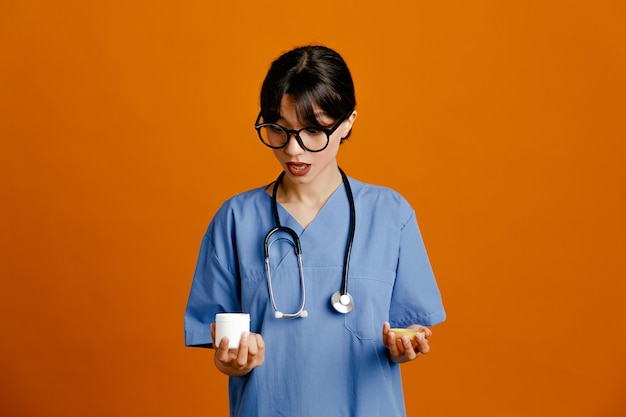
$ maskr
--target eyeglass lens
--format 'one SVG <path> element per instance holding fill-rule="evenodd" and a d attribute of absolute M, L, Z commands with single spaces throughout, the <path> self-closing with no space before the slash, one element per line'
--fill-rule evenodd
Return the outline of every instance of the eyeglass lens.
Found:
<path fill-rule="evenodd" d="M 286 145 L 291 134 L 284 128 L 278 125 L 272 125 L 261 126 L 258 130 L 262 141 L 267 145 L 274 148 L 280 148 Z M 306 128 L 299 131 L 297 134 L 305 147 L 309 150 L 313 151 L 317 151 L 325 148 L 329 139 L 324 131 L 311 128 Z"/>

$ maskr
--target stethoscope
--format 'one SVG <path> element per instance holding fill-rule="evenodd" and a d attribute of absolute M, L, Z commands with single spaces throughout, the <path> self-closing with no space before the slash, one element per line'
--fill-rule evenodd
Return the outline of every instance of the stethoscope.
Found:
<path fill-rule="evenodd" d="M 300 240 L 296 232 L 292 229 L 285 226 L 281 226 L 278 213 L 277 198 L 277 190 L 285 174 L 284 170 L 275 181 L 272 193 L 272 208 L 276 226 L 267 233 L 264 240 L 264 247 L 265 265 L 269 294 L 274 313 L 275 318 L 290 319 L 301 317 L 307 317 L 308 313 L 305 309 L 306 297 L 305 284 L 302 261 L 302 253 Z M 270 259 L 270 253 L 271 245 L 279 240 L 287 240 L 292 244 L 297 258 L 301 291 L 301 303 L 299 309 L 294 313 L 284 313 L 277 308 L 273 292 L 271 276 Z M 354 237 L 356 217 L 354 200 L 351 188 L 346 174 L 339 168 L 348 199 L 350 211 L 350 224 L 349 235 L 346 247 L 343 271 L 342 287 L 340 291 L 335 291 L 331 297 L 331 304 L 336 311 L 345 314 L 351 312 L 354 307 L 354 302 L 352 297 L 348 292 L 348 271 L 352 245 Z M 277 232 L 284 232 L 291 236 L 291 241 L 286 238 L 281 238 L 275 239 L 270 242 L 270 238 Z"/>

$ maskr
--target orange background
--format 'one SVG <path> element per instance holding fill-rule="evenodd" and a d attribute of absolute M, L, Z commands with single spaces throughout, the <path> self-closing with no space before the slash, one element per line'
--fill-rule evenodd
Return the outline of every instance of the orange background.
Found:
<path fill-rule="evenodd" d="M 480 1 L 416 2 L 408 0 L 372 5 L 332 0 L 309 2 L 277 1 L 270 7 L 263 2 L 151 1 L 5 0 L 0 3 L 0 179 L 1 183 L 0 350 L 0 415 L 16 417 L 227 415 L 227 379 L 212 368 L 212 351 L 184 348 L 182 319 L 201 237 L 218 204 L 233 194 L 272 181 L 280 168 L 253 133 L 260 85 L 271 60 L 292 46 L 324 42 L 344 55 L 356 80 L 359 117 L 352 136 L 340 152 L 340 164 L 355 179 L 391 186 L 405 195 L 415 208 L 448 311 L 449 321 L 435 328 L 431 354 L 403 368 L 409 416 L 584 416 L 623 417 L 626 413 L 626 329 L 623 304 L 626 294 L 626 4 L 622 1 Z"/>

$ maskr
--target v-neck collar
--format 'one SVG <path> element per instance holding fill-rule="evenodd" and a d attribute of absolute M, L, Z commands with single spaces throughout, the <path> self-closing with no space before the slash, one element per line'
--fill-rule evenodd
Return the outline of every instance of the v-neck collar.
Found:
<path fill-rule="evenodd" d="M 342 182 L 331 194 L 314 217 L 306 228 L 302 226 L 280 202 L 277 202 L 277 206 L 279 213 L 279 217 L 281 220 L 281 225 L 291 228 L 301 237 L 307 229 L 308 230 L 315 226 L 315 224 L 320 222 L 320 217 L 323 217 L 325 212 L 330 210 L 326 208 L 333 204 L 335 199 L 340 198 L 336 195 L 346 188 Z M 271 196 L 268 195 L 270 199 L 271 203 Z"/>

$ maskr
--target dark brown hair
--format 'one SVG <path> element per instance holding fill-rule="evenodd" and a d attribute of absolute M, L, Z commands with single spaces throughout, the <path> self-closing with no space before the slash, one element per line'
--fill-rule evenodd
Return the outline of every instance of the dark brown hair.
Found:
<path fill-rule="evenodd" d="M 276 122 L 280 117 L 280 104 L 284 95 L 289 94 L 294 98 L 297 117 L 304 123 L 311 126 L 320 126 L 313 109 L 313 105 L 317 106 L 333 119 L 338 120 L 350 114 L 355 108 L 356 102 L 352 77 L 346 63 L 338 53 L 326 46 L 301 46 L 283 54 L 273 62 L 266 76 L 262 86 L 260 99 L 261 113 L 264 122 L 269 123 Z"/>

